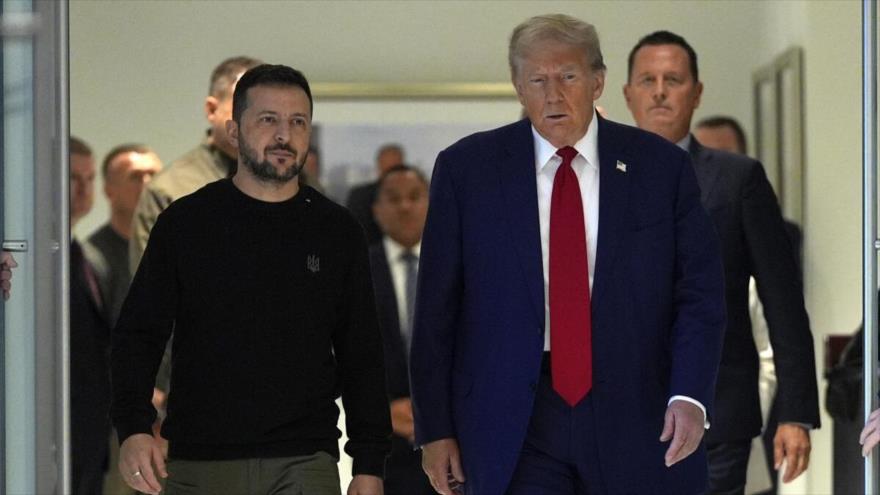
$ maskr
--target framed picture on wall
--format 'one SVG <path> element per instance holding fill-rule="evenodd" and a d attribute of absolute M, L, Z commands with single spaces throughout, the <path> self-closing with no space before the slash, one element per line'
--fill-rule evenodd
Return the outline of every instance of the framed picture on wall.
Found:
<path fill-rule="evenodd" d="M 780 113 L 780 149 L 782 180 L 782 188 L 786 192 L 781 204 L 784 215 L 802 225 L 803 215 L 803 176 L 804 170 L 802 80 L 801 68 L 802 52 L 798 47 L 784 53 L 777 61 Z"/>
<path fill-rule="evenodd" d="M 775 73 L 772 67 L 765 67 L 755 73 L 753 86 L 755 111 L 755 157 L 764 165 L 767 176 L 777 195 L 781 195 L 778 159 L 779 151 L 777 101 L 777 93 Z"/>
<path fill-rule="evenodd" d="M 802 226 L 804 218 L 803 203 L 804 199 L 803 186 L 804 163 L 805 159 L 803 144 L 803 107 L 802 48 L 793 47 L 776 57 L 772 63 L 757 70 L 753 77 L 753 86 L 755 110 L 756 156 L 764 165 L 769 179 L 777 195 L 784 217 Z"/>
<path fill-rule="evenodd" d="M 520 119 L 521 106 L 510 82 L 500 83 L 398 83 L 376 84 L 354 83 L 316 83 L 312 87 L 316 111 L 313 119 L 321 132 L 313 138 L 313 144 L 319 148 L 322 162 L 321 181 L 327 196 L 343 203 L 351 186 L 377 179 L 374 161 L 377 148 L 390 143 L 401 145 L 406 163 L 420 169 L 429 177 L 438 153 L 458 140 L 472 133 L 496 127 Z"/>

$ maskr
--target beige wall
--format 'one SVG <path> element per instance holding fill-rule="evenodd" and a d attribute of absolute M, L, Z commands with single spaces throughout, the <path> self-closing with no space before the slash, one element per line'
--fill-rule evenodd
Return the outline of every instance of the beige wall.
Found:
<path fill-rule="evenodd" d="M 697 118 L 714 113 L 728 113 L 740 119 L 751 136 L 752 126 L 751 72 L 793 44 L 805 48 L 806 165 L 805 258 L 807 303 L 820 353 L 824 333 L 851 332 L 860 320 L 861 249 L 860 244 L 860 4 L 855 1 L 663 1 L 374 2 L 176 1 L 106 1 L 76 0 L 70 4 L 71 125 L 73 132 L 92 144 L 99 156 L 120 142 L 142 141 L 154 146 L 167 163 L 197 143 L 206 125 L 201 109 L 212 67 L 226 56 L 246 54 L 301 68 L 313 82 L 410 82 L 507 81 L 506 44 L 511 27 L 530 15 L 562 11 L 593 22 L 598 27 L 608 68 L 605 93 L 600 100 L 613 119 L 632 124 L 620 91 L 626 77 L 626 55 L 640 36 L 657 29 L 669 29 L 685 36 L 697 49 L 705 92 Z M 829 493 L 831 488 L 830 419 L 823 416 L 825 427 L 814 435 L 813 463 L 807 476 L 785 489 L 791 493 Z M 445 121 L 482 122 L 498 109 L 482 106 L 483 112 L 470 111 L 467 103 L 455 103 L 437 118 Z M 408 122 L 425 114 L 425 106 L 395 102 L 383 121 Z M 316 101 L 315 121 L 342 122 L 348 117 L 344 104 Z M 80 233 L 88 232 L 108 218 L 106 203 L 99 197 L 94 212 L 81 223 Z M 368 122 L 371 109 L 359 109 L 351 114 L 358 122 Z"/>
<path fill-rule="evenodd" d="M 861 254 L 861 143 L 861 3 L 854 1 L 808 2 L 765 2 L 761 6 L 764 17 L 760 31 L 761 38 L 758 62 L 765 63 L 790 46 L 799 45 L 804 48 L 804 105 L 806 110 L 805 143 L 805 211 L 804 240 L 806 305 L 810 314 L 817 354 L 817 362 L 821 364 L 824 335 L 831 333 L 851 333 L 861 322 Z M 786 493 L 830 493 L 832 484 L 831 459 L 831 420 L 822 407 L 823 428 L 813 434 L 812 464 L 805 478 L 792 484 Z M 825 381 L 820 378 L 820 403 L 824 403 Z"/>
<path fill-rule="evenodd" d="M 288 64 L 303 70 L 312 82 L 506 82 L 509 76 L 506 61 L 506 41 L 513 26 L 530 16 L 550 12 L 565 12 L 593 22 L 599 30 L 609 71 L 605 92 L 600 101 L 616 120 L 632 123 L 622 97 L 628 51 L 640 36 L 657 29 L 669 29 L 684 34 L 700 53 L 701 75 L 707 86 L 700 113 L 719 112 L 732 113 L 751 128 L 750 74 L 758 39 L 746 35 L 759 24 L 758 3 L 717 1 L 573 1 L 448 1 L 438 2 L 370 1 L 298 2 L 284 1 L 108 1 L 74 0 L 70 4 L 71 131 L 91 143 L 99 156 L 121 142 L 142 141 L 154 146 L 166 164 L 195 145 L 206 127 L 202 108 L 211 69 L 226 56 L 246 54 L 271 62 Z M 78 225 L 78 234 L 90 232 L 108 217 L 107 206 L 99 191 L 95 210 Z M 339 118 L 338 110 L 326 115 L 319 100 L 315 108 L 315 120 Z M 457 117 L 466 122 L 481 119 L 479 113 L 463 111 Z M 406 112 L 394 111 L 403 122 L 409 120 Z M 416 108 L 409 115 L 420 116 Z"/>

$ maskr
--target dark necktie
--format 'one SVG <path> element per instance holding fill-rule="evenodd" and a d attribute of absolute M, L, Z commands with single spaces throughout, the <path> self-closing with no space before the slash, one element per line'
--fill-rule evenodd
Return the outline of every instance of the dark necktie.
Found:
<path fill-rule="evenodd" d="M 71 258 L 77 258 L 81 264 L 81 275 L 91 297 L 92 301 L 100 311 L 103 307 L 103 301 L 99 287 L 97 276 L 91 264 L 87 258 L 80 244 L 75 239 L 72 243 L 72 248 L 76 254 Z"/>
<path fill-rule="evenodd" d="M 558 149 L 557 154 L 562 157 L 562 163 L 554 176 L 550 214 L 549 284 L 551 355 L 551 369 L 553 388 L 569 405 L 574 406 L 588 393 L 592 385 L 592 362 L 590 296 L 587 249 L 582 199 L 577 177 L 571 166 L 571 162 L 578 153 L 572 146 Z"/>
<path fill-rule="evenodd" d="M 410 250 L 406 250 L 400 255 L 400 259 L 405 263 L 405 293 L 406 315 L 406 328 L 403 329 L 407 356 L 409 353 L 409 347 L 411 340 L 417 279 L 417 269 L 418 257 Z"/>

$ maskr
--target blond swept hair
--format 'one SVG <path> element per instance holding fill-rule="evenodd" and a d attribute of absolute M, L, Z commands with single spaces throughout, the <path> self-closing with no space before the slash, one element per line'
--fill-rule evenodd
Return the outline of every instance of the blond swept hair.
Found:
<path fill-rule="evenodd" d="M 601 51 L 598 35 L 594 26 L 579 19 L 563 14 L 549 14 L 530 18 L 517 26 L 511 34 L 508 56 L 512 79 L 516 78 L 520 62 L 534 45 L 546 41 L 554 41 L 578 47 L 584 52 L 588 64 L 593 72 L 604 72 L 606 68 Z"/>

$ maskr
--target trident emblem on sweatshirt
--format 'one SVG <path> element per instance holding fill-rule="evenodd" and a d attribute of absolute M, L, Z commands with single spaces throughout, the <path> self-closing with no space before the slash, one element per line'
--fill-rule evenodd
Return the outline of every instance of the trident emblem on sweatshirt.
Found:
<path fill-rule="evenodd" d="M 320 269 L 320 258 L 316 255 L 309 255 L 306 260 L 307 268 L 311 273 L 317 273 Z"/>

